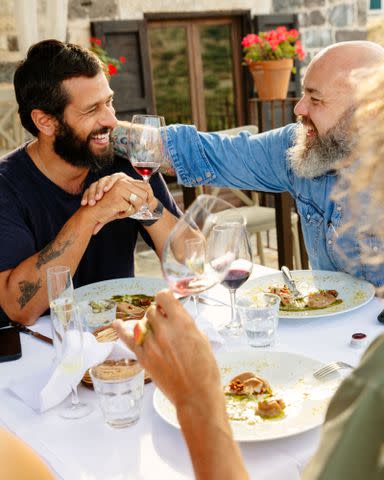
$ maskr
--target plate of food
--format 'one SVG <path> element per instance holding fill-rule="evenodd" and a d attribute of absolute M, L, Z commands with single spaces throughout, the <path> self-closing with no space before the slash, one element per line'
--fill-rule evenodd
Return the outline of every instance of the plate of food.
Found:
<path fill-rule="evenodd" d="M 235 440 L 244 442 L 273 440 L 302 433 L 321 425 L 324 421 L 327 407 L 342 378 L 339 373 L 335 373 L 321 381 L 314 378 L 313 372 L 325 364 L 314 359 L 293 353 L 269 351 L 263 351 L 249 351 L 227 352 L 219 355 L 217 359 L 221 374 L 222 385 L 226 400 L 227 410 Z M 180 429 L 174 407 L 159 389 L 156 389 L 153 400 L 155 410 L 167 422 Z"/>
<path fill-rule="evenodd" d="M 77 302 L 88 302 L 94 310 L 100 309 L 105 302 L 112 301 L 117 304 L 117 317 L 125 320 L 142 318 L 146 310 L 152 303 L 157 292 L 162 289 L 167 287 L 166 283 L 163 279 L 157 278 L 136 277 L 132 278 L 122 278 L 107 280 L 86 285 L 75 289 L 75 297 Z"/>
<path fill-rule="evenodd" d="M 238 295 L 243 294 L 251 297 L 261 292 L 277 294 L 281 298 L 279 318 L 311 318 L 324 317 L 351 311 L 366 304 L 374 297 L 375 289 L 373 285 L 366 281 L 354 277 L 344 272 L 307 270 L 293 270 L 291 272 L 297 288 L 302 295 L 300 304 L 289 291 L 280 272 L 249 280 L 245 285 L 238 290 Z"/>

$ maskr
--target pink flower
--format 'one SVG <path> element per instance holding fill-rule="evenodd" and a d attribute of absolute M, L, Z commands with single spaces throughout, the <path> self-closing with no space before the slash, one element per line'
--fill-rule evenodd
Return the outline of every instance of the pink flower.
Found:
<path fill-rule="evenodd" d="M 91 37 L 90 39 L 90 43 L 97 44 L 95 45 L 101 46 L 102 42 L 99 38 L 95 37 Z"/>
<path fill-rule="evenodd" d="M 260 43 L 260 38 L 255 34 L 248 34 L 248 35 L 244 37 L 241 43 L 241 45 L 245 48 L 250 46 L 254 44 Z"/>
<path fill-rule="evenodd" d="M 108 64 L 108 71 L 110 76 L 112 76 L 116 74 L 117 72 L 117 68 L 116 66 L 112 64 Z"/>
<path fill-rule="evenodd" d="M 119 59 L 120 62 L 122 63 L 126 63 L 126 57 L 124 56 L 120 56 Z"/>

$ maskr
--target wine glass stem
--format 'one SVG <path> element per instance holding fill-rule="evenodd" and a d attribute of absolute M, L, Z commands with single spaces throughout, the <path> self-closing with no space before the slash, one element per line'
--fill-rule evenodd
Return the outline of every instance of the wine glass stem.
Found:
<path fill-rule="evenodd" d="M 198 299 L 199 299 L 198 295 L 192 295 L 193 303 L 194 301 L 195 314 L 195 318 L 197 318 L 199 314 Z"/>
<path fill-rule="evenodd" d="M 231 306 L 231 319 L 230 324 L 231 326 L 235 326 L 237 324 L 236 317 L 236 308 L 235 304 L 236 294 L 236 289 L 229 289 L 230 300 Z"/>
<path fill-rule="evenodd" d="M 79 403 L 78 395 L 77 391 L 77 387 L 71 387 L 72 389 L 72 395 L 71 402 L 73 407 L 76 407 Z"/>

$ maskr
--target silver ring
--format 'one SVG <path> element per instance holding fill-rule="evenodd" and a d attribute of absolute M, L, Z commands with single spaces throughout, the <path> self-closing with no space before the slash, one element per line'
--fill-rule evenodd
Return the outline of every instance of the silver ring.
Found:
<path fill-rule="evenodd" d="M 131 193 L 129 197 L 129 201 L 132 203 L 134 203 L 138 197 L 137 196 L 135 193 Z"/>

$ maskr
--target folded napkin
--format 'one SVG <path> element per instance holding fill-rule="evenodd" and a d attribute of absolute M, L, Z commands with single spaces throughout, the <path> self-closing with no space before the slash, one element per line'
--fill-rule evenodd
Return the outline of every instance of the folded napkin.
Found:
<path fill-rule="evenodd" d="M 94 336 L 88 332 L 84 332 L 84 343 L 83 364 L 81 369 L 75 369 L 72 371 L 63 368 L 63 364 L 54 362 L 47 367 L 25 378 L 16 380 L 8 388 L 28 405 L 37 411 L 43 412 L 61 403 L 71 392 L 71 385 L 78 385 L 87 369 L 97 364 L 101 363 L 107 358 L 116 359 L 123 358 L 135 358 L 134 354 L 120 341 L 112 342 L 99 343 Z"/>
<path fill-rule="evenodd" d="M 195 322 L 197 327 L 200 331 L 206 335 L 211 344 L 213 349 L 220 347 L 224 342 L 224 340 L 222 336 L 214 325 L 210 319 L 213 315 L 215 311 L 214 307 L 210 307 L 204 306 L 200 304 L 198 306 L 199 314 L 195 317 L 195 306 L 191 300 L 184 305 L 185 309 L 195 318 Z"/>

